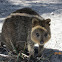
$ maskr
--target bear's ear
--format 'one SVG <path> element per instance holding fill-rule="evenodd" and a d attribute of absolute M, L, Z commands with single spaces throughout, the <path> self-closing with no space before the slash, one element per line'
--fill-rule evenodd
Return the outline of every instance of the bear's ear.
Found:
<path fill-rule="evenodd" d="M 51 19 L 46 19 L 45 22 L 50 25 Z"/>
<path fill-rule="evenodd" d="M 32 27 L 37 26 L 35 25 L 39 25 L 39 20 L 35 18 L 33 18 L 32 21 Z"/>

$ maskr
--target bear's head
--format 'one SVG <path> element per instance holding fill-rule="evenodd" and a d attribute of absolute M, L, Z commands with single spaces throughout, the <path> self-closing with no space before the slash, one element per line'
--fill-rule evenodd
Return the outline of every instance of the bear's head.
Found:
<path fill-rule="evenodd" d="M 39 44 L 39 45 L 43 45 L 51 38 L 50 27 L 50 21 L 52 20 L 48 19 L 44 20 L 39 20 L 35 18 L 33 18 L 32 21 L 32 25 L 31 38 L 32 41 Z"/>

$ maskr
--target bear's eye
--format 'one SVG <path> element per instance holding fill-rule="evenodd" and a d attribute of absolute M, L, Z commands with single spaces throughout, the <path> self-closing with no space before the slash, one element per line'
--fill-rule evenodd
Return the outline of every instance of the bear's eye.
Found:
<path fill-rule="evenodd" d="M 44 34 L 45 38 L 48 34 L 46 33 Z"/>
<path fill-rule="evenodd" d="M 36 36 L 39 37 L 40 36 L 39 33 L 36 33 Z"/>

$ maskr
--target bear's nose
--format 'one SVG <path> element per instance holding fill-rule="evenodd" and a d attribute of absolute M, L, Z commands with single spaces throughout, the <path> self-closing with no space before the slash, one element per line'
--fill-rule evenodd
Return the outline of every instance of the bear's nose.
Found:
<path fill-rule="evenodd" d="M 45 42 L 41 41 L 40 40 L 40 44 L 43 44 Z"/>

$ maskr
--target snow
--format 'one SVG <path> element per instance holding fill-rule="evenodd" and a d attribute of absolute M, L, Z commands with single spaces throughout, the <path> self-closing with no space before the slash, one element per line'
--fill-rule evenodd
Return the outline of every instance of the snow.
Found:
<path fill-rule="evenodd" d="M 54 13 L 54 15 L 51 15 L 51 14 L 47 17 L 51 18 L 51 38 L 49 42 L 44 46 L 46 47 L 47 45 L 47 48 L 52 48 L 50 49 L 54 48 L 52 49 L 57 49 L 62 51 L 62 40 L 61 42 L 62 38 L 62 15 L 61 17 L 62 14 L 57 14 L 56 11 L 52 12 Z M 44 16 L 44 17 L 48 15 L 46 14 L 42 16 Z M 60 10 L 59 11 L 60 13 Z M 56 14 L 55 14 L 55 13 L 56 13 Z"/>
<path fill-rule="evenodd" d="M 4 22 L 5 17 L 7 17 L 10 13 L 16 11 L 14 10 L 20 9 L 24 7 L 29 7 L 36 11 L 38 13 L 43 17 L 46 19 L 49 18 L 51 19 L 51 27 L 50 25 L 51 29 L 51 39 L 46 43 L 44 47 L 50 49 L 57 49 L 61 51 L 62 51 L 62 1 L 60 0 L 0 0 L 0 9 L 1 7 L 0 12 L 0 32 L 1 34 L 2 26 Z"/>

